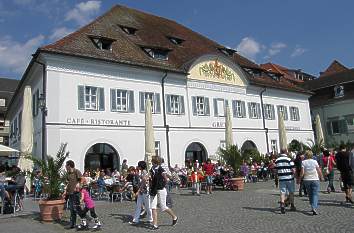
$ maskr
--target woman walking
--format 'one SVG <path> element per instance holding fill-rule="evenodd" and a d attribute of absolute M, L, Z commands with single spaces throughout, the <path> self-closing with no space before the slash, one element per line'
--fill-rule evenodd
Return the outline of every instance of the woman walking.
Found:
<path fill-rule="evenodd" d="M 320 187 L 320 183 L 319 180 L 323 180 L 323 178 L 321 170 L 316 160 L 312 159 L 313 155 L 313 153 L 309 150 L 305 152 L 305 159 L 302 163 L 301 173 L 301 177 L 303 177 L 304 183 L 309 197 L 309 201 L 311 206 L 313 215 L 317 215 L 318 213 L 318 195 Z"/>
<path fill-rule="evenodd" d="M 328 193 L 333 192 L 335 192 L 335 189 L 333 184 L 334 176 L 334 167 L 336 164 L 334 155 L 327 150 L 324 150 L 323 152 L 323 156 L 324 155 L 322 159 L 324 168 L 323 169 L 323 176 L 325 176 L 327 178 L 328 182 L 327 191 Z"/>
<path fill-rule="evenodd" d="M 141 170 L 139 180 L 140 178 L 140 183 L 138 188 L 137 201 L 136 205 L 135 212 L 133 219 L 129 224 L 130 224 L 134 225 L 139 223 L 141 214 L 142 205 L 144 205 L 144 211 L 146 211 L 148 220 L 151 224 L 152 220 L 152 213 L 150 207 L 150 199 L 148 191 L 148 187 L 149 177 L 148 173 L 146 169 L 147 168 L 146 163 L 145 161 L 139 161 L 138 164 L 138 169 Z"/>
<path fill-rule="evenodd" d="M 168 179 L 166 173 L 162 167 L 160 166 L 160 162 L 159 157 L 155 156 L 152 159 L 152 167 L 150 170 L 151 183 L 150 184 L 150 205 L 152 210 L 153 224 L 153 230 L 159 229 L 158 224 L 157 226 L 158 221 L 157 216 L 157 205 L 158 203 L 160 207 L 162 212 L 166 212 L 168 214 L 172 217 L 172 225 L 176 225 L 178 218 L 172 210 L 166 206 L 166 200 L 167 192 L 165 186 L 166 186 L 166 182 Z"/>

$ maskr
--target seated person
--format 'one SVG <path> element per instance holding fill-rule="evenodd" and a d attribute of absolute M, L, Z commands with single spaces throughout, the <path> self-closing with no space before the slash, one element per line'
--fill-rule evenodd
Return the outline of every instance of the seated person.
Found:
<path fill-rule="evenodd" d="M 5 193 L 5 197 L 8 198 L 13 204 L 13 200 L 16 192 L 17 191 L 21 198 L 24 194 L 24 189 L 26 181 L 26 179 L 24 173 L 22 173 L 20 168 L 16 168 L 17 172 L 18 173 L 14 176 L 10 182 L 9 180 L 9 185 L 4 189 L 6 189 Z M 19 204 L 21 209 L 23 208 L 21 201 Z"/>
<path fill-rule="evenodd" d="M 5 172 L 5 168 L 4 166 L 0 166 L 0 196 L 1 200 L 4 200 L 5 196 L 5 179 L 6 177 Z"/>
<path fill-rule="evenodd" d="M 105 176 L 105 175 L 104 171 L 101 171 L 98 179 L 97 180 L 97 184 L 99 189 L 99 193 L 103 193 L 106 189 Z"/>

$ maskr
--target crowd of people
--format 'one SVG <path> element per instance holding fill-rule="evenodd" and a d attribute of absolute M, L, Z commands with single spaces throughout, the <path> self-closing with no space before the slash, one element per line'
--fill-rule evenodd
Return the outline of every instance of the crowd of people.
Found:
<path fill-rule="evenodd" d="M 93 184 L 98 185 L 98 193 L 109 192 L 111 187 L 121 183 L 119 191 L 127 190 L 131 193 L 130 200 L 136 200 L 136 206 L 132 219 L 129 223 L 133 225 L 139 224 L 141 217 L 146 214 L 147 220 L 151 225 L 151 229 L 159 229 L 157 208 L 171 217 L 173 226 L 179 219 L 172 209 L 171 190 L 189 187 L 193 195 L 200 195 L 204 188 L 206 194 L 212 194 L 214 186 L 220 186 L 231 189 L 228 181 L 236 172 L 244 177 L 244 182 L 256 182 L 263 180 L 274 179 L 275 185 L 280 191 L 280 210 L 281 214 L 286 214 L 286 207 L 290 207 L 289 211 L 296 211 L 295 202 L 295 188 L 297 183 L 299 196 L 308 196 L 312 214 L 317 216 L 320 187 L 320 181 L 328 181 L 326 190 L 328 194 L 336 191 L 334 184 L 335 168 L 339 170 L 342 190 L 345 194 L 345 203 L 353 205 L 352 194 L 352 187 L 354 179 L 354 153 L 347 151 L 342 145 L 337 152 L 323 148 L 320 154 L 314 155 L 310 150 L 294 154 L 282 149 L 279 155 L 269 157 L 262 161 L 244 161 L 238 171 L 234 171 L 230 166 L 218 162 L 214 163 L 209 159 L 205 162 L 193 161 L 186 161 L 185 167 L 180 167 L 176 164 L 173 168 L 168 166 L 161 157 L 152 157 L 152 166 L 149 170 L 145 161 L 139 161 L 137 166 L 129 166 L 125 158 L 120 170 L 115 169 L 112 171 L 108 169 L 85 170 L 83 174 L 76 168 L 72 159 L 66 162 L 67 179 L 63 187 L 63 198 L 67 198 L 70 211 L 70 228 L 76 227 L 80 230 L 88 228 L 87 214 L 89 211 L 94 223 L 93 229 L 100 228 L 102 224 L 96 213 L 92 190 Z M 23 190 L 26 182 L 25 175 L 15 166 L 8 168 L 0 165 L 0 192 L 2 200 L 11 200 L 16 191 Z M 36 193 L 40 194 L 43 190 L 41 172 L 37 171 L 34 175 L 33 188 Z M 6 170 L 12 172 L 13 176 L 6 187 L 3 181 Z M 82 222 L 77 226 L 77 214 Z"/>
<path fill-rule="evenodd" d="M 286 214 L 286 206 L 290 206 L 290 211 L 296 211 L 294 196 L 295 190 L 295 182 L 299 187 L 299 196 L 308 195 L 312 214 L 317 216 L 318 212 L 318 208 L 320 185 L 320 181 L 327 181 L 328 183 L 326 191 L 328 194 L 336 191 L 333 183 L 334 179 L 334 173 L 335 167 L 340 171 L 341 188 L 345 193 L 345 204 L 354 204 L 352 197 L 352 186 L 354 183 L 354 153 L 348 151 L 344 146 L 340 146 L 339 151 L 331 151 L 325 148 L 322 149 L 321 153 L 315 155 L 309 150 L 297 153 L 295 159 L 288 155 L 287 150 L 282 150 L 279 156 L 275 161 L 275 168 L 277 171 L 277 176 L 279 181 L 280 197 L 280 209 L 282 214 Z"/>

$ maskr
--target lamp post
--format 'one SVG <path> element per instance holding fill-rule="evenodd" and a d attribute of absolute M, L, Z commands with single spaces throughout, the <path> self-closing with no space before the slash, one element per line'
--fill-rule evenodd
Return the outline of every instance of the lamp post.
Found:
<path fill-rule="evenodd" d="M 47 111 L 46 102 L 46 98 L 44 94 L 42 92 L 38 98 L 38 107 L 41 111 L 42 115 L 42 160 L 45 160 L 46 158 L 46 122 Z"/>

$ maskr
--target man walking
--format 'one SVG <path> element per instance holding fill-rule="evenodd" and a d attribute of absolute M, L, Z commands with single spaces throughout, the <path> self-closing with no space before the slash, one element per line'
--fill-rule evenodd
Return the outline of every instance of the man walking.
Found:
<path fill-rule="evenodd" d="M 296 209 L 294 203 L 294 193 L 295 189 L 294 174 L 294 170 L 295 168 L 294 163 L 287 155 L 287 151 L 286 149 L 282 149 L 279 157 L 275 162 L 279 181 L 280 195 L 280 205 L 281 213 L 285 215 L 285 204 L 286 194 L 288 194 L 288 199 L 291 205 L 290 211 L 295 211 Z"/>
<path fill-rule="evenodd" d="M 344 186 L 346 197 L 346 203 L 350 203 L 353 204 L 352 197 L 352 187 L 353 183 L 352 170 L 350 164 L 350 154 L 346 149 L 344 145 L 340 145 L 340 150 L 335 156 L 337 167 L 341 174 L 341 178 Z"/>
<path fill-rule="evenodd" d="M 75 168 L 75 164 L 72 160 L 68 160 L 66 163 L 67 177 L 67 185 L 64 193 L 63 194 L 64 199 L 68 195 L 70 214 L 70 228 L 75 228 L 76 224 L 76 220 L 77 214 L 75 203 L 75 196 L 74 194 L 76 185 L 79 183 L 82 175 L 80 171 L 79 170 Z"/>

